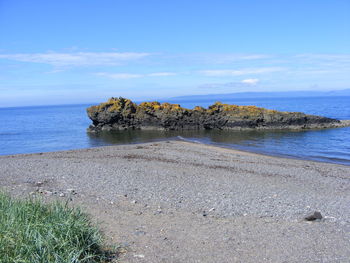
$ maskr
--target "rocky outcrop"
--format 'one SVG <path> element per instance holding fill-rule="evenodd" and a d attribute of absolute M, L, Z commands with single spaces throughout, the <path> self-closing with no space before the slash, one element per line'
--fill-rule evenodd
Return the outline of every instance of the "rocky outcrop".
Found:
<path fill-rule="evenodd" d="M 89 127 L 88 131 L 93 132 L 104 130 L 145 129 L 180 130 L 221 129 L 233 129 L 237 130 L 246 129 L 301 129 L 328 128 L 349 126 L 350 122 L 312 115 L 308 115 L 298 112 L 283 112 L 261 108 L 253 106 L 241 106 L 225 104 L 217 102 L 206 109 L 198 106 L 193 109 L 189 109 L 183 108 L 176 104 L 153 102 L 144 102 L 138 105 L 130 100 L 123 98 L 112 98 L 105 102 L 96 106 L 92 106 L 87 109 L 88 116 L 92 120 L 93 124 Z"/>

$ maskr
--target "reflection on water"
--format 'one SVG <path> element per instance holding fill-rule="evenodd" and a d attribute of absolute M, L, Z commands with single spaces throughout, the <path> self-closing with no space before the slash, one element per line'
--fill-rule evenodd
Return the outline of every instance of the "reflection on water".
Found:
<path fill-rule="evenodd" d="M 174 133 L 166 131 L 147 130 L 143 131 L 139 130 L 126 130 L 124 131 L 106 131 L 95 134 L 96 133 L 87 133 L 90 139 L 90 143 L 97 145 L 101 142 L 103 145 L 110 144 L 120 144 L 139 143 L 163 140 L 178 136 L 178 133 Z"/>
<path fill-rule="evenodd" d="M 215 145 L 223 147 L 233 148 L 248 151 L 258 152 L 278 156 L 284 156 L 345 164 L 350 165 L 350 152 L 347 144 L 343 145 L 338 136 L 342 133 L 348 133 L 350 128 L 344 128 L 340 129 L 317 130 L 309 131 L 245 131 L 215 130 L 189 131 L 169 131 L 131 130 L 121 131 L 103 132 L 96 134 L 89 134 L 90 142 L 92 146 L 98 146 L 114 144 L 120 144 L 139 143 L 163 140 L 184 140 Z M 334 149 L 335 146 L 339 150 L 331 152 L 329 149 Z"/>
<path fill-rule="evenodd" d="M 303 137 L 304 132 L 276 131 L 244 131 L 212 130 L 200 130 L 172 131 L 150 130 L 124 130 L 120 131 L 106 131 L 99 133 L 87 133 L 92 143 L 96 143 L 96 140 L 100 140 L 107 144 L 120 144 L 139 143 L 172 139 L 180 139 L 197 140 L 202 142 L 205 140 L 215 143 L 226 144 L 239 144 L 254 145 L 254 143 L 258 144 L 262 141 L 271 140 L 275 140 L 277 141 L 282 138 L 291 137 L 297 138 Z"/>

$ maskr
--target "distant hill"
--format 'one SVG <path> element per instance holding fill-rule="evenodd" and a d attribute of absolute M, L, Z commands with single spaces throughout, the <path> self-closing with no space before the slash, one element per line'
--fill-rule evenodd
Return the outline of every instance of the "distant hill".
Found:
<path fill-rule="evenodd" d="M 323 91 L 297 91 L 275 92 L 244 92 L 238 93 L 218 94 L 196 95 L 181 96 L 169 98 L 169 101 L 179 101 L 183 102 L 190 101 L 209 101 L 222 100 L 224 97 L 226 101 L 227 100 L 241 98 L 282 98 L 289 97 L 287 98 L 294 97 L 319 97 L 342 96 L 350 96 L 350 89 L 343 89 L 345 90 Z"/>

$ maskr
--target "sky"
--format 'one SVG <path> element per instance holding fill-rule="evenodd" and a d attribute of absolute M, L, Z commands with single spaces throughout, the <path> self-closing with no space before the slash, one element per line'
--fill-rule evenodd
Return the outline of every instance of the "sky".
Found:
<path fill-rule="evenodd" d="M 178 0 L 174 1 L 150 0 L 0 0 L 0 107 L 103 102 L 106 98 L 123 96 L 135 100 L 152 100 L 187 95 L 245 92 L 312 90 L 336 90 L 350 88 L 350 0 L 344 0 L 203 0 Z"/>

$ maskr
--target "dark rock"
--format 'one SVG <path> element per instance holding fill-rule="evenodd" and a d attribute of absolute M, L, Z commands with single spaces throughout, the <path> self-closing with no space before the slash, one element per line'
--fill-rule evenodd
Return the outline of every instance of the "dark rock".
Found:
<path fill-rule="evenodd" d="M 111 98 L 106 102 L 96 106 L 92 106 L 87 109 L 88 116 L 94 122 L 87 131 L 94 132 L 114 130 L 143 129 L 180 130 L 227 129 L 241 130 L 242 129 L 302 129 L 325 128 L 341 127 L 350 125 L 350 121 L 341 121 L 325 117 L 310 115 L 298 112 L 283 112 L 261 108 L 253 106 L 241 106 L 225 104 L 217 102 L 206 109 L 198 106 L 193 109 L 185 109 L 176 104 L 153 102 L 144 102 L 138 105 L 130 100 L 123 98 Z"/>
<path fill-rule="evenodd" d="M 322 216 L 320 212 L 316 211 L 315 212 L 311 214 L 306 217 L 305 218 L 306 221 L 313 221 L 322 219 Z"/>

